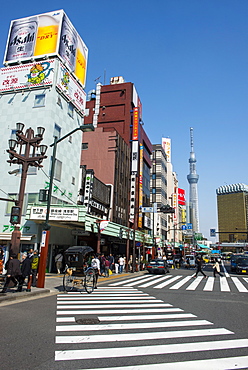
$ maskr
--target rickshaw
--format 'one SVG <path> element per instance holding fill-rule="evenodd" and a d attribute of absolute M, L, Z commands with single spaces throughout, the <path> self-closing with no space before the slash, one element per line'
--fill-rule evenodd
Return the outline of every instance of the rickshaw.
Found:
<path fill-rule="evenodd" d="M 96 279 L 95 272 L 92 267 L 88 267 L 87 262 L 90 253 L 94 253 L 94 250 L 89 246 L 73 246 L 68 248 L 65 252 L 65 261 L 66 263 L 63 280 L 63 287 L 66 292 L 69 292 L 84 288 L 89 295 L 94 290 Z"/>

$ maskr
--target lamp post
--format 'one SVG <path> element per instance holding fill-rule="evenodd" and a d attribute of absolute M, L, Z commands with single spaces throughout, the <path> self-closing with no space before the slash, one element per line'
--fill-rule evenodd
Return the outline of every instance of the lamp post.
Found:
<path fill-rule="evenodd" d="M 94 131 L 94 126 L 91 124 L 86 124 L 78 127 L 68 133 L 60 138 L 54 137 L 54 142 L 49 147 L 53 147 L 53 151 L 52 158 L 49 185 L 47 201 L 46 214 L 46 219 L 43 225 L 42 237 L 40 255 L 39 267 L 38 274 L 37 287 L 44 288 L 45 280 L 46 263 L 47 259 L 49 240 L 50 236 L 50 232 L 51 226 L 49 225 L 49 221 L 51 201 L 53 182 L 55 166 L 56 156 L 57 144 L 64 140 L 66 138 L 70 136 L 77 131 L 82 130 L 80 131 L 85 132 Z"/>
<path fill-rule="evenodd" d="M 39 167 L 43 167 L 41 164 L 43 160 L 48 157 L 45 154 L 47 149 L 47 145 L 39 145 L 43 139 L 43 135 L 46 128 L 40 127 L 37 128 L 37 133 L 38 134 L 34 135 L 34 131 L 31 127 L 26 130 L 25 134 L 23 133 L 24 127 L 23 123 L 18 122 L 16 125 L 16 139 L 9 139 L 9 149 L 7 150 L 10 159 L 6 161 L 11 164 L 17 164 L 22 166 L 21 178 L 18 199 L 16 202 L 16 207 L 12 207 L 11 213 L 11 217 L 10 222 L 14 225 L 14 229 L 12 233 L 11 240 L 11 251 L 16 254 L 20 253 L 19 252 L 20 246 L 20 240 L 21 234 L 19 226 L 21 219 L 25 189 L 26 184 L 27 174 L 29 166 Z M 19 149 L 17 153 L 16 147 Z"/>

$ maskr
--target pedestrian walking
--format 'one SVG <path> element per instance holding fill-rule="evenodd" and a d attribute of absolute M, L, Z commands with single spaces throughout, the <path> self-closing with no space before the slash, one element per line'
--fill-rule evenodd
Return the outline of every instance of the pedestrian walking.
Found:
<path fill-rule="evenodd" d="M 6 265 L 7 272 L 7 276 L 4 287 L 3 288 L 1 292 L 2 293 L 6 293 L 8 286 L 11 280 L 14 284 L 14 288 L 21 280 L 21 275 L 22 275 L 20 267 L 20 262 L 17 258 L 17 255 L 15 254 L 11 254 L 10 258 Z"/>
<path fill-rule="evenodd" d="M 36 282 L 38 269 L 39 261 L 38 251 L 36 249 L 33 254 L 33 256 L 31 264 L 31 268 L 32 282 L 32 287 L 36 287 Z"/>
<path fill-rule="evenodd" d="M 103 253 L 100 258 L 100 274 L 103 275 L 105 273 L 106 259 Z"/>
<path fill-rule="evenodd" d="M 213 272 L 214 278 L 216 277 L 216 273 L 220 275 L 219 276 L 223 277 L 221 276 L 223 276 L 220 272 L 220 265 L 217 258 L 216 260 L 215 258 L 215 262 L 213 266 Z"/>
<path fill-rule="evenodd" d="M 199 254 L 196 258 L 196 265 L 197 269 L 195 275 L 193 276 L 195 279 L 200 271 L 204 277 L 204 278 L 208 278 L 207 277 L 203 271 L 202 272 L 202 268 L 203 262 L 201 254 L 200 256 Z"/>
<path fill-rule="evenodd" d="M 63 255 L 61 251 L 55 256 L 55 262 L 58 275 L 59 274 L 61 273 L 63 259 Z"/>
<path fill-rule="evenodd" d="M 123 272 L 124 262 L 125 264 L 125 260 L 121 255 L 118 261 L 119 265 L 119 272 L 122 273 Z"/>
<path fill-rule="evenodd" d="M 95 274 L 95 278 L 94 289 L 97 289 L 98 276 L 100 275 L 100 261 L 98 257 L 98 255 L 94 255 L 91 261 L 91 266 L 94 270 Z"/>
<path fill-rule="evenodd" d="M 118 274 L 119 270 L 119 256 L 115 256 L 114 258 L 115 268 L 115 273 Z"/>
<path fill-rule="evenodd" d="M 108 259 L 110 263 L 110 268 L 112 272 L 114 269 L 114 258 L 112 254 L 110 252 L 109 257 Z"/>
<path fill-rule="evenodd" d="M 21 292 L 26 278 L 27 276 L 28 280 L 27 285 L 29 285 L 31 278 L 32 280 L 31 268 L 33 257 L 34 256 L 29 253 L 26 257 L 22 262 L 21 267 L 21 276 L 19 280 L 18 291 Z"/>

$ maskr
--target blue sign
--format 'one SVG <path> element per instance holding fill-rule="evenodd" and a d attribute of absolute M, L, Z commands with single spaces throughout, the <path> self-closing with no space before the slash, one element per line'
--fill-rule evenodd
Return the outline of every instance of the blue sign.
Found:
<path fill-rule="evenodd" d="M 187 223 L 187 228 L 188 230 L 192 230 L 192 223 Z"/>
<path fill-rule="evenodd" d="M 210 229 L 210 235 L 211 237 L 215 237 L 216 235 L 216 229 Z"/>
<path fill-rule="evenodd" d="M 181 229 L 184 230 L 188 229 L 187 228 L 186 225 L 182 225 Z"/>

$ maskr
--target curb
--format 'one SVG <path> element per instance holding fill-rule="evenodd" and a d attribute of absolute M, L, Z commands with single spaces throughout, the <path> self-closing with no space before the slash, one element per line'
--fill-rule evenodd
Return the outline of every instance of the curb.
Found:
<path fill-rule="evenodd" d="M 3 302 L 9 301 L 13 301 L 21 299 L 24 299 L 37 296 L 50 294 L 52 292 L 48 289 L 44 288 L 41 289 L 37 288 L 40 290 L 36 290 L 29 292 L 25 291 L 21 292 L 17 292 L 5 293 L 7 295 L 0 295 L 0 304 Z"/>

